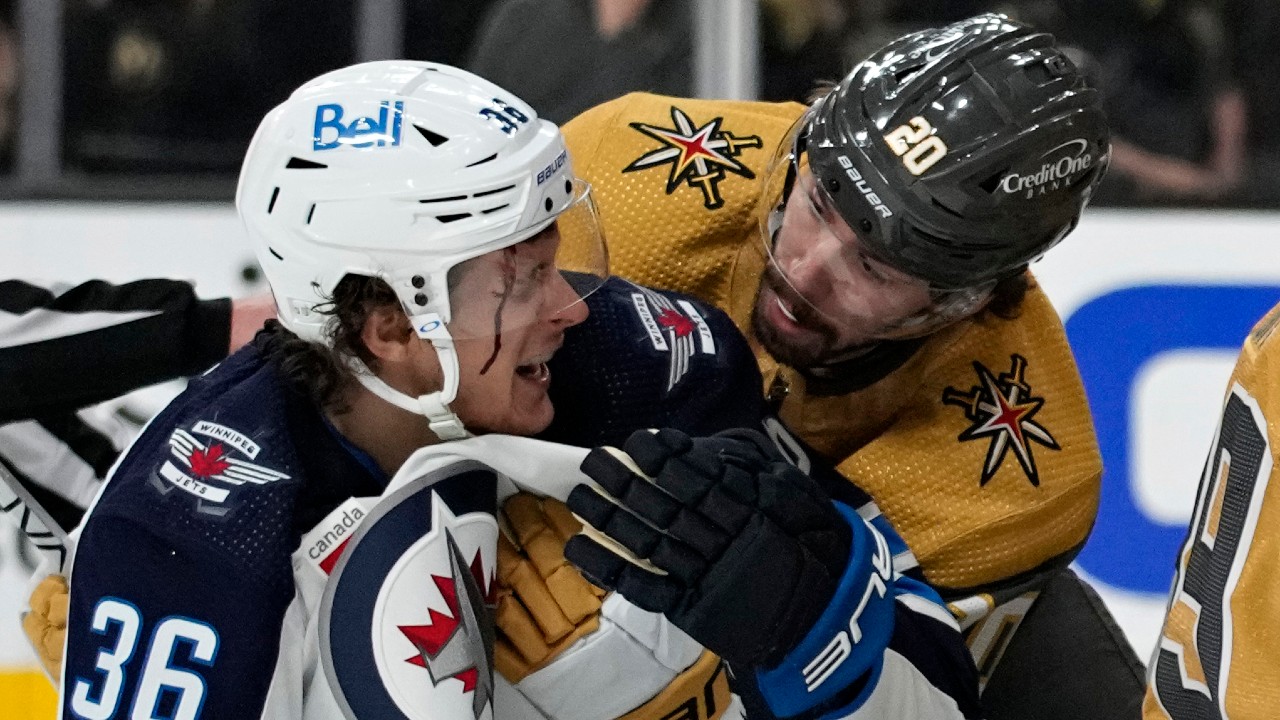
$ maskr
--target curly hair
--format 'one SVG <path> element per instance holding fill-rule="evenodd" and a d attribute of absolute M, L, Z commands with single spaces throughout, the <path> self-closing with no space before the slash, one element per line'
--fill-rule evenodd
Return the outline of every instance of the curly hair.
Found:
<path fill-rule="evenodd" d="M 998 281 L 992 291 L 991 299 L 981 312 L 985 314 L 991 314 L 1006 320 L 1016 319 L 1020 315 L 1022 303 L 1027 293 L 1035 285 L 1034 280 L 1030 273 L 1024 269 L 1023 271 Z"/>
<path fill-rule="evenodd" d="M 267 330 L 272 336 L 264 346 L 263 352 L 279 369 L 289 387 L 295 392 L 308 396 L 324 411 L 341 414 L 349 410 L 344 401 L 345 391 L 356 381 L 354 373 L 344 358 L 359 358 L 372 370 L 377 370 L 378 360 L 367 348 L 361 337 L 368 319 L 374 312 L 387 307 L 401 308 L 399 301 L 389 284 L 378 278 L 349 274 L 341 280 L 324 303 L 314 309 L 327 317 L 324 332 L 327 342 L 323 344 L 302 339 L 275 321 L 268 322 Z"/>

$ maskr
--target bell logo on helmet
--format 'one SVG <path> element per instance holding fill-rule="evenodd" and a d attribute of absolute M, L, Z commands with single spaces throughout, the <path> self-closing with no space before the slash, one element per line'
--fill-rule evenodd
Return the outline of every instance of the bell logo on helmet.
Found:
<path fill-rule="evenodd" d="M 1039 158 L 1044 161 L 1034 171 L 1024 174 L 1012 172 L 1001 180 L 999 187 L 1005 194 L 1025 193 L 1024 197 L 1028 199 L 1036 195 L 1057 190 L 1065 186 L 1071 177 L 1092 167 L 1094 163 L 1093 154 L 1087 153 L 1088 143 L 1084 138 L 1078 138 L 1062 144 L 1042 154 Z M 1064 150 L 1065 153 L 1053 159 L 1043 160 Z"/>
<path fill-rule="evenodd" d="M 403 101 L 381 101 L 377 117 L 357 117 L 349 123 L 343 123 L 344 108 L 337 104 L 323 104 L 316 107 L 313 137 L 313 149 L 317 151 L 331 150 L 344 146 L 359 148 L 400 146 L 402 137 L 402 119 L 404 107 Z"/>
<path fill-rule="evenodd" d="M 892 211 L 884 205 L 880 198 L 868 185 L 860 173 L 854 168 L 851 160 L 846 155 L 841 155 L 836 158 L 846 174 L 854 183 L 867 201 L 881 218 L 887 218 L 893 215 Z"/>

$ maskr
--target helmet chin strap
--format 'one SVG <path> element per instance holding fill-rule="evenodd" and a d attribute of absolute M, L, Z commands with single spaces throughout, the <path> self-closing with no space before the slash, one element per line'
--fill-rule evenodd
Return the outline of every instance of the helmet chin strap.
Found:
<path fill-rule="evenodd" d="M 444 386 L 442 390 L 414 397 L 395 389 L 375 374 L 359 358 L 350 358 L 349 363 L 359 383 L 379 398 L 395 406 L 428 419 L 430 428 L 436 436 L 445 441 L 463 439 L 470 437 L 461 420 L 448 406 L 456 397 L 459 384 L 460 371 L 456 353 L 451 337 L 438 331 L 430 340 L 439 358 L 444 378 Z"/>

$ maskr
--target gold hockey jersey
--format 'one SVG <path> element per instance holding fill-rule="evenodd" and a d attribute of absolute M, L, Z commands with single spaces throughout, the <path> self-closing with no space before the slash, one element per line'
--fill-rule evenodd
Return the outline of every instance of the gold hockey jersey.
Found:
<path fill-rule="evenodd" d="M 1274 599 L 1280 596 L 1280 479 L 1276 475 L 1280 430 L 1275 424 L 1280 418 L 1280 340 L 1274 334 L 1280 319 L 1280 305 L 1258 323 L 1247 338 L 1227 388 L 1219 423 L 1200 481 L 1194 513 L 1181 551 L 1163 631 L 1148 670 L 1148 688 L 1143 711 L 1146 720 L 1233 718 L 1245 720 L 1276 717 L 1280 701 L 1280 617 Z"/>
<path fill-rule="evenodd" d="M 1042 293 L 1033 287 L 1017 320 L 988 317 L 963 322 L 929 338 L 903 365 L 857 392 L 819 396 L 797 370 L 778 366 L 764 351 L 756 349 L 767 388 L 787 391 L 779 412 L 786 423 L 874 498 L 911 546 L 931 582 L 948 589 L 987 593 L 953 608 L 961 618 L 981 616 L 1008 594 L 993 591 L 1017 587 L 1036 569 L 1063 564 L 1086 538 L 1096 514 L 1101 463 L 1083 389 L 1058 316 Z M 611 271 L 636 282 L 698 295 L 726 310 L 745 333 L 766 258 L 759 229 L 759 205 L 765 165 L 803 110 L 801 105 L 686 99 L 632 93 L 585 112 L 564 127 L 575 171 L 591 183 L 609 245 Z"/>

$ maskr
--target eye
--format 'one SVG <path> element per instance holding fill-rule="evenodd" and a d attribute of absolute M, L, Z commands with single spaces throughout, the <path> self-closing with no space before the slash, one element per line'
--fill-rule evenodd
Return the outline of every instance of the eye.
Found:
<path fill-rule="evenodd" d="M 808 193 L 809 201 L 815 212 L 821 216 L 825 215 L 824 206 L 818 193 L 815 188 L 811 187 Z"/>
<path fill-rule="evenodd" d="M 878 282 L 885 283 L 889 281 L 889 279 L 882 270 L 878 267 L 876 262 L 871 259 L 866 253 L 859 251 L 858 256 L 863 268 L 867 273 L 871 277 Z"/>

